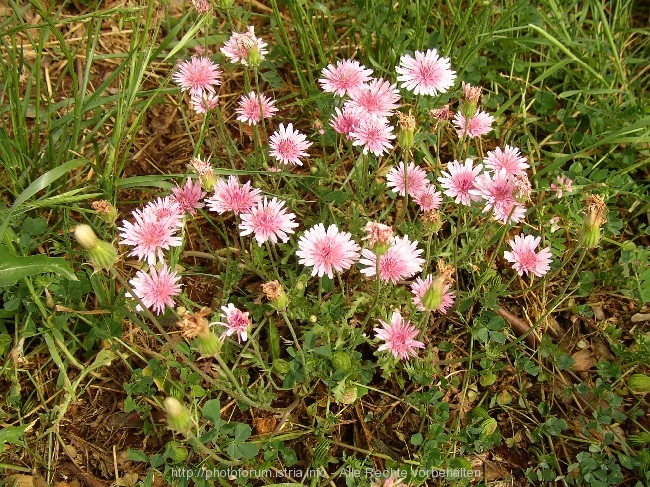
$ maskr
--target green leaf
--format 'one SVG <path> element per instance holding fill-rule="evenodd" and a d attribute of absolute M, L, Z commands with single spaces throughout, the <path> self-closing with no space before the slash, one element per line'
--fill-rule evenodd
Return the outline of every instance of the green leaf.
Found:
<path fill-rule="evenodd" d="M 132 461 L 147 462 L 149 461 L 149 457 L 143 452 L 139 450 L 136 450 L 128 449 L 127 452 L 128 459 Z"/>
<path fill-rule="evenodd" d="M 222 421 L 220 414 L 220 401 L 217 399 L 213 399 L 208 401 L 204 404 L 202 412 L 205 418 L 212 423 L 216 425 L 220 425 Z"/>
<path fill-rule="evenodd" d="M 37 193 L 43 189 L 49 186 L 55 181 L 71 171 L 86 164 L 88 161 L 81 159 L 74 159 L 45 173 L 30 184 L 16 199 L 14 203 L 5 216 L 0 231 L 0 239 L 3 238 L 9 224 L 10 218 L 17 209 Z"/>
<path fill-rule="evenodd" d="M 29 426 L 28 423 L 27 425 L 17 426 L 10 426 L 3 428 L 0 432 L 0 445 L 7 443 L 19 446 L 23 445 L 22 439 L 21 441 L 20 438 L 24 433 Z"/>
<path fill-rule="evenodd" d="M 57 257 L 51 257 L 44 255 L 22 256 L 17 256 L 13 254 L 4 246 L 0 245 L 0 287 L 5 287 L 12 286 L 21 279 L 33 275 L 47 273 L 55 273 L 70 280 L 76 281 L 78 280 L 75 274 L 63 258 Z"/>

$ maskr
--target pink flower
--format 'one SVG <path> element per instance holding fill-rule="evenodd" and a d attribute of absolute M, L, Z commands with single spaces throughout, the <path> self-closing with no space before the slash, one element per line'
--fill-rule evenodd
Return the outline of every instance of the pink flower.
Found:
<path fill-rule="evenodd" d="M 407 190 L 409 195 L 414 197 L 420 194 L 430 184 L 426 177 L 426 172 L 412 162 L 405 168 L 403 161 L 400 161 L 399 165 L 391 169 L 386 176 L 387 182 L 387 186 L 400 195 L 405 196 Z"/>
<path fill-rule="evenodd" d="M 380 351 L 387 350 L 391 352 L 395 358 L 399 358 L 403 360 L 407 360 L 411 357 L 416 357 L 417 353 L 415 349 L 424 347 L 424 343 L 415 340 L 419 332 L 408 320 L 404 320 L 398 310 L 395 310 L 392 315 L 390 324 L 380 320 L 381 328 L 374 328 L 377 338 L 386 342 L 377 348 Z"/>
<path fill-rule="evenodd" d="M 368 244 L 369 248 L 373 248 L 377 245 L 390 245 L 393 240 L 393 230 L 390 226 L 373 221 L 370 221 L 365 224 L 364 231 L 366 235 L 362 240 L 368 240 Z"/>
<path fill-rule="evenodd" d="M 330 225 L 326 231 L 323 224 L 319 223 L 307 231 L 300 237 L 298 245 L 299 249 L 296 253 L 300 258 L 298 263 L 313 267 L 312 276 L 317 275 L 321 278 L 326 273 L 331 280 L 333 277 L 333 271 L 342 272 L 348 269 L 358 260 L 360 248 L 358 244 L 351 239 L 351 234 L 346 232 L 340 232 L 336 225 Z"/>
<path fill-rule="evenodd" d="M 486 173 L 477 176 L 474 183 L 476 189 L 469 190 L 470 194 L 478 196 L 485 200 L 484 213 L 492 210 L 496 219 L 505 223 L 511 222 L 515 223 L 520 221 L 525 215 L 525 208 L 516 199 L 514 193 L 514 179 L 503 169 L 492 174 Z"/>
<path fill-rule="evenodd" d="M 208 194 L 202 190 L 200 180 L 193 184 L 192 179 L 188 178 L 185 185 L 181 187 L 177 185 L 172 190 L 172 194 L 171 199 L 178 204 L 181 210 L 192 215 L 196 214 L 196 209 L 202 208 L 206 205 L 201 201 Z"/>
<path fill-rule="evenodd" d="M 393 128 L 388 122 L 387 118 L 370 115 L 365 115 L 349 135 L 353 138 L 353 146 L 363 146 L 362 153 L 367 154 L 370 150 L 375 156 L 380 156 L 385 152 L 387 153 L 394 146 L 388 141 L 396 137 L 392 132 Z"/>
<path fill-rule="evenodd" d="M 494 171 L 505 170 L 509 175 L 513 176 L 519 173 L 523 173 L 529 166 L 526 158 L 522 156 L 519 149 L 508 145 L 506 145 L 503 151 L 499 146 L 493 151 L 488 151 L 487 156 L 483 161 L 486 167 Z"/>
<path fill-rule="evenodd" d="M 557 184 L 553 183 L 550 185 L 550 189 L 556 192 L 557 197 L 560 198 L 563 196 L 564 192 L 570 193 L 572 190 L 572 180 L 562 175 L 559 176 L 557 176 L 556 181 Z"/>
<path fill-rule="evenodd" d="M 180 64 L 177 71 L 172 78 L 181 87 L 181 91 L 189 91 L 191 96 L 202 96 L 205 92 L 214 93 L 215 91 L 214 86 L 221 84 L 221 72 L 217 64 L 204 57 L 192 57 L 191 59 Z"/>
<path fill-rule="evenodd" d="M 251 188 L 250 180 L 241 187 L 236 176 L 229 176 L 227 183 L 222 179 L 217 180 L 214 195 L 206 200 L 209 210 L 222 214 L 227 211 L 231 211 L 237 214 L 248 211 L 261 200 L 260 194 L 261 190 L 256 188 Z"/>
<path fill-rule="evenodd" d="M 418 194 L 414 195 L 414 201 L 419 205 L 421 210 L 425 212 L 433 210 L 437 210 L 440 206 L 442 202 L 442 197 L 433 184 L 427 184 L 423 190 Z"/>
<path fill-rule="evenodd" d="M 278 238 L 283 242 L 287 242 L 289 238 L 288 234 L 294 233 L 293 229 L 299 225 L 294 220 L 295 214 L 291 213 L 287 213 L 284 207 L 285 201 L 278 201 L 276 197 L 269 201 L 265 196 L 263 201 L 259 202 L 256 206 L 252 207 L 248 213 L 242 213 L 240 226 L 242 237 L 253 233 L 259 245 L 269 240 L 276 245 Z"/>
<path fill-rule="evenodd" d="M 488 133 L 492 130 L 492 123 L 494 122 L 494 118 L 490 115 L 482 111 L 477 110 L 474 116 L 470 118 L 469 123 L 463 114 L 459 112 L 454 116 L 453 123 L 456 125 L 459 138 L 468 135 L 470 138 L 479 137 Z"/>
<path fill-rule="evenodd" d="M 248 57 L 254 51 L 260 58 L 256 59 L 254 64 L 259 64 L 269 52 L 265 49 L 268 44 L 255 36 L 253 26 L 249 26 L 247 32 L 243 33 L 237 33 L 233 32 L 229 40 L 225 42 L 220 51 L 233 63 L 240 62 L 245 65 L 248 65 Z"/>
<path fill-rule="evenodd" d="M 379 279 L 386 282 L 391 281 L 394 285 L 400 280 L 410 278 L 422 271 L 422 266 L 425 261 L 418 256 L 424 251 L 417 248 L 418 241 L 410 242 L 407 235 L 401 239 L 395 237 L 390 248 L 383 254 L 379 258 Z M 372 277 L 376 275 L 377 265 L 377 255 L 369 249 L 362 249 L 362 258 L 359 263 L 366 266 L 360 272 L 368 277 Z"/>
<path fill-rule="evenodd" d="M 400 99 L 399 91 L 394 83 L 391 85 L 389 81 L 381 79 L 374 79 L 368 84 L 363 86 L 356 92 L 350 95 L 351 99 L 348 103 L 353 106 L 357 106 L 362 108 L 371 114 L 377 115 L 379 117 L 388 117 L 392 115 L 394 110 L 399 107 L 398 102 Z"/>
<path fill-rule="evenodd" d="M 221 336 L 230 336 L 236 333 L 238 337 L 238 341 L 246 341 L 250 325 L 249 312 L 243 312 L 235 307 L 231 302 L 226 306 L 222 306 L 221 309 L 224 312 L 220 315 L 225 318 L 226 322 L 217 322 L 217 324 L 222 324 L 227 328 Z"/>
<path fill-rule="evenodd" d="M 261 120 L 261 118 L 271 118 L 278 110 L 274 105 L 275 101 L 262 94 L 258 95 L 253 91 L 246 95 L 243 94 L 239 102 L 239 107 L 235 110 L 238 115 L 237 120 L 250 125 L 257 125 Z"/>
<path fill-rule="evenodd" d="M 400 56 L 400 65 L 395 68 L 399 75 L 396 80 L 402 82 L 402 87 L 417 94 L 430 95 L 435 95 L 446 92 L 453 85 L 456 78 L 456 74 L 451 68 L 449 58 L 439 57 L 435 49 L 430 49 L 425 52 L 415 51 L 415 59 L 409 55 Z"/>
<path fill-rule="evenodd" d="M 289 123 L 286 128 L 281 123 L 279 128 L 270 138 L 269 147 L 270 145 L 270 156 L 274 157 L 280 162 L 286 164 L 294 164 L 302 166 L 300 158 L 309 156 L 306 150 L 313 144 L 306 140 L 306 136 L 300 132 L 293 129 L 292 123 Z"/>
<path fill-rule="evenodd" d="M 211 110 L 218 106 L 218 95 L 210 93 L 206 93 L 199 95 L 195 96 L 191 96 L 191 103 L 192 107 L 196 113 L 202 114 L 206 113 Z"/>
<path fill-rule="evenodd" d="M 455 299 L 454 292 L 449 290 L 449 284 L 444 284 L 444 289 L 440 303 L 438 307 L 434 309 L 428 309 L 425 305 L 425 294 L 431 289 L 434 279 L 432 275 L 427 275 L 424 280 L 418 277 L 411 285 L 411 289 L 413 296 L 413 302 L 420 311 L 436 311 L 442 314 L 446 314 L 450 306 L 454 303 Z"/>
<path fill-rule="evenodd" d="M 545 275 L 550 269 L 550 264 L 552 260 L 549 246 L 535 253 L 535 250 L 541 241 L 541 237 L 534 237 L 530 235 L 525 236 L 517 235 L 509 243 L 513 251 L 504 251 L 504 256 L 507 261 L 513 263 L 512 267 L 520 276 L 524 274 L 531 273 L 538 277 Z"/>
<path fill-rule="evenodd" d="M 338 133 L 345 135 L 348 140 L 352 140 L 351 134 L 356 130 L 361 120 L 366 114 L 365 110 L 357 106 L 351 106 L 347 103 L 343 109 L 335 108 L 335 114 L 330 122 L 330 126 Z"/>
<path fill-rule="evenodd" d="M 171 196 L 167 196 L 163 198 L 159 197 L 145 205 L 142 211 L 152 213 L 158 220 L 167 220 L 170 225 L 181 227 L 183 226 L 183 210 L 177 202 Z"/>
<path fill-rule="evenodd" d="M 356 94 L 371 78 L 372 70 L 366 68 L 357 61 L 353 60 L 338 60 L 336 66 L 329 64 L 322 72 L 323 78 L 318 80 L 324 92 L 330 92 L 340 96 Z"/>
<path fill-rule="evenodd" d="M 146 259 L 150 266 L 154 266 L 157 260 L 164 261 L 163 251 L 173 247 L 179 247 L 182 243 L 181 238 L 173 235 L 179 230 L 178 220 L 178 214 L 164 218 L 160 218 L 151 210 L 136 210 L 132 212 L 136 223 L 131 223 L 125 220 L 118 229 L 122 238 L 119 243 L 135 247 L 128 255 L 135 256 L 140 260 Z"/>
<path fill-rule="evenodd" d="M 158 272 L 154 266 L 150 266 L 149 273 L 142 271 L 138 271 L 135 277 L 129 281 L 133 289 L 133 293 L 137 296 L 148 309 L 152 309 L 158 315 L 162 313 L 166 306 L 173 307 L 174 303 L 173 297 L 177 295 L 181 292 L 181 287 L 178 283 L 180 277 L 173 271 L 170 270 L 165 263 Z M 139 304 L 136 309 L 141 310 Z"/>
<path fill-rule="evenodd" d="M 468 158 L 463 165 L 456 161 L 450 162 L 446 167 L 448 172 L 442 171 L 442 177 L 438 177 L 438 180 L 445 189 L 444 194 L 452 198 L 455 198 L 455 202 L 463 205 L 470 206 L 472 201 L 478 201 L 482 197 L 471 194 L 470 190 L 475 189 L 475 179 L 482 169 L 482 163 L 473 168 L 473 160 Z"/>
<path fill-rule="evenodd" d="M 195 8 L 198 13 L 205 13 L 209 12 L 210 8 L 210 5 L 208 0 L 191 0 L 191 2 Z"/>

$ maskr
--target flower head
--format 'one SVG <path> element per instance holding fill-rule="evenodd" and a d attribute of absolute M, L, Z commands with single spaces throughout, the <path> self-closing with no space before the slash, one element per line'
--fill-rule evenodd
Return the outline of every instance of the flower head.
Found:
<path fill-rule="evenodd" d="M 202 96 L 205 92 L 214 93 L 215 91 L 214 86 L 221 84 L 221 71 L 218 66 L 207 58 L 203 57 L 193 57 L 188 61 L 181 63 L 172 78 L 181 87 L 181 91 L 189 91 L 191 96 Z"/>
<path fill-rule="evenodd" d="M 235 307 L 231 302 L 226 306 L 222 306 L 221 309 L 224 312 L 220 315 L 225 318 L 225 322 L 217 322 L 217 324 L 222 324 L 227 328 L 221 336 L 230 336 L 236 333 L 239 341 L 246 341 L 250 325 L 249 312 L 243 312 Z"/>
<path fill-rule="evenodd" d="M 422 266 L 426 261 L 419 257 L 424 251 L 417 248 L 418 241 L 411 242 L 408 238 L 408 236 L 404 236 L 402 239 L 395 237 L 391 246 L 379 258 L 379 277 L 382 281 L 396 284 L 399 280 L 411 278 L 416 274 L 422 271 Z M 377 267 L 377 260 L 378 256 L 372 251 L 368 249 L 362 249 L 362 258 L 359 263 L 366 266 L 360 272 L 368 277 L 372 277 L 376 275 Z"/>
<path fill-rule="evenodd" d="M 185 185 L 181 187 L 177 185 L 172 189 L 172 194 L 171 199 L 179 206 L 180 210 L 188 213 L 192 215 L 196 214 L 196 209 L 202 208 L 206 205 L 202 201 L 205 197 L 207 193 L 203 191 L 199 181 L 195 182 L 188 178 Z"/>
<path fill-rule="evenodd" d="M 222 214 L 230 210 L 236 214 L 248 211 L 261 200 L 260 189 L 252 188 L 250 180 L 241 187 L 236 176 L 229 176 L 227 182 L 220 178 L 216 183 L 214 194 L 206 200 L 209 210 Z"/>
<path fill-rule="evenodd" d="M 162 197 L 164 198 L 159 197 L 145 205 L 142 212 L 151 212 L 158 220 L 168 220 L 169 224 L 182 227 L 183 223 L 182 219 L 183 215 L 183 211 L 180 206 L 173 197 L 169 196 Z"/>
<path fill-rule="evenodd" d="M 205 13 L 209 12 L 210 8 L 210 5 L 208 0 L 191 0 L 191 2 L 198 13 Z"/>
<path fill-rule="evenodd" d="M 414 200 L 420 207 L 423 212 L 427 212 L 433 210 L 437 210 L 440 206 L 442 202 L 442 198 L 441 193 L 437 191 L 436 187 L 432 184 L 427 184 L 423 190 L 414 196 Z"/>
<path fill-rule="evenodd" d="M 505 170 L 507 174 L 513 176 L 519 173 L 523 173 L 530 166 L 527 162 L 526 158 L 522 156 L 518 148 L 506 145 L 504 150 L 497 146 L 494 151 L 488 151 L 487 156 L 483 161 L 486 167 L 494 171 Z"/>
<path fill-rule="evenodd" d="M 338 60 L 336 66 L 330 64 L 322 70 L 322 77 L 318 80 L 324 92 L 330 92 L 340 96 L 356 94 L 371 78 L 372 70 L 366 68 L 357 61 L 353 60 Z"/>
<path fill-rule="evenodd" d="M 406 360 L 417 355 L 416 348 L 424 348 L 424 343 L 415 340 L 419 332 L 408 320 L 404 320 L 400 312 L 396 309 L 392 315 L 390 323 L 379 320 L 379 322 L 383 327 L 374 329 L 377 338 L 386 342 L 377 348 L 379 351 L 386 350 L 390 351 L 394 357 L 402 360 Z"/>
<path fill-rule="evenodd" d="M 321 278 L 326 273 L 329 278 L 333 278 L 333 271 L 342 272 L 348 269 L 358 260 L 360 248 L 358 244 L 351 239 L 351 234 L 346 232 L 340 232 L 336 225 L 331 225 L 326 229 L 321 222 L 308 230 L 300 237 L 298 245 L 299 249 L 296 253 L 300 258 L 298 263 L 313 267 L 312 276 L 317 275 Z"/>
<path fill-rule="evenodd" d="M 191 96 L 191 105 L 195 112 L 200 114 L 204 114 L 218 106 L 218 95 L 210 93 L 202 93 L 204 94 Z"/>
<path fill-rule="evenodd" d="M 396 191 L 399 195 L 404 196 L 408 190 L 408 195 L 415 197 L 424 191 L 430 183 L 426 178 L 426 172 L 412 162 L 406 168 L 403 161 L 400 161 L 399 165 L 391 169 L 386 176 L 387 182 L 387 186 Z"/>
<path fill-rule="evenodd" d="M 254 35 L 254 26 L 249 26 L 247 32 L 243 33 L 233 33 L 229 40 L 225 42 L 224 46 L 221 48 L 221 52 L 233 63 L 240 62 L 245 65 L 251 64 L 257 66 L 268 52 L 266 48 L 268 44 Z"/>
<path fill-rule="evenodd" d="M 355 131 L 359 124 L 366 114 L 365 110 L 357 106 L 353 106 L 346 104 L 342 111 L 339 107 L 335 108 L 335 114 L 330 121 L 330 126 L 338 133 L 345 135 L 348 140 L 352 140 L 352 133 Z"/>
<path fill-rule="evenodd" d="M 152 309 L 157 314 L 161 314 L 164 310 L 166 306 L 173 307 L 174 303 L 173 297 L 177 295 L 181 292 L 181 286 L 177 282 L 181 279 L 177 275 L 175 271 L 171 271 L 164 263 L 159 272 L 155 267 L 151 266 L 148 273 L 142 271 L 138 271 L 135 277 L 129 281 L 133 289 L 134 293 L 148 309 Z"/>
<path fill-rule="evenodd" d="M 270 138 L 270 155 L 275 158 L 280 162 L 286 164 L 291 164 L 302 165 L 301 157 L 308 157 L 306 150 L 313 144 L 306 140 L 306 136 L 293 128 L 292 122 L 285 127 L 282 123 L 279 128 Z"/>
<path fill-rule="evenodd" d="M 362 146 L 362 151 L 364 155 L 370 152 L 377 156 L 380 156 L 394 147 L 388 140 L 394 139 L 393 128 L 388 122 L 387 118 L 370 115 L 365 115 L 359 122 L 349 135 L 353 138 L 353 146 Z"/>
<path fill-rule="evenodd" d="M 363 108 L 367 112 L 382 117 L 388 117 L 392 115 L 395 109 L 399 107 L 398 102 L 401 98 L 395 84 L 392 84 L 388 81 L 383 79 L 373 79 L 367 85 L 363 85 L 359 90 L 350 95 L 351 101 L 347 102 L 351 105 Z"/>
<path fill-rule="evenodd" d="M 260 122 L 262 118 L 271 118 L 278 110 L 274 105 L 275 101 L 262 94 L 257 94 L 253 91 L 246 95 L 243 94 L 239 102 L 239 107 L 235 110 L 238 115 L 237 120 L 250 125 L 256 125 Z"/>
<path fill-rule="evenodd" d="M 482 212 L 486 212 L 492 210 L 496 219 L 505 223 L 511 222 L 515 223 L 521 221 L 525 215 L 525 208 L 515 197 L 515 190 L 514 179 L 503 169 L 493 173 L 485 173 L 476 177 L 475 182 L 475 189 L 470 190 L 470 194 L 478 196 L 486 201 Z"/>
<path fill-rule="evenodd" d="M 463 81 L 462 86 L 463 95 L 466 101 L 473 104 L 477 104 L 480 98 L 482 90 L 481 86 L 473 86 Z"/>
<path fill-rule="evenodd" d="M 439 122 L 445 122 L 452 119 L 454 115 L 450 108 L 451 107 L 447 104 L 440 108 L 430 110 L 430 115 Z"/>
<path fill-rule="evenodd" d="M 474 116 L 470 117 L 469 122 L 462 113 L 458 112 L 454 117 L 453 122 L 456 126 L 459 137 L 469 136 L 470 138 L 479 137 L 488 133 L 492 130 L 492 125 L 494 121 L 494 117 L 482 111 L 477 110 Z"/>
<path fill-rule="evenodd" d="M 258 244 L 261 245 L 266 241 L 270 241 L 275 244 L 279 239 L 284 242 L 288 242 L 289 234 L 294 233 L 293 229 L 299 225 L 294 221 L 295 215 L 292 213 L 287 213 L 284 207 L 285 201 L 278 201 L 276 197 L 269 201 L 265 196 L 263 200 L 254 206 L 247 212 L 241 214 L 241 222 L 239 226 L 242 237 L 253 233 Z"/>
<path fill-rule="evenodd" d="M 563 175 L 559 175 L 556 179 L 556 183 L 552 183 L 550 186 L 550 189 L 556 192 L 557 197 L 560 198 L 563 196 L 564 192 L 569 193 L 572 191 L 572 183 L 573 181 L 569 178 Z"/>
<path fill-rule="evenodd" d="M 401 82 L 401 86 L 417 95 L 419 94 L 428 95 L 435 95 L 446 92 L 454 83 L 457 74 L 451 69 L 450 59 L 438 56 L 437 50 L 431 48 L 425 52 L 415 51 L 415 58 L 407 54 L 400 57 L 400 64 L 396 68 L 397 73 L 400 73 L 396 80 Z"/>
<path fill-rule="evenodd" d="M 122 238 L 119 243 L 135 247 L 128 255 L 136 256 L 140 261 L 146 258 L 150 266 L 155 265 L 157 260 L 164 261 L 163 250 L 182 245 L 181 238 L 175 235 L 179 227 L 177 214 L 166 218 L 159 218 L 152 210 L 136 210 L 132 212 L 135 219 L 135 224 L 124 220 L 122 224 L 118 229 Z"/>
<path fill-rule="evenodd" d="M 518 234 L 509 244 L 513 251 L 505 251 L 504 254 L 505 259 L 513 264 L 512 268 L 520 275 L 531 273 L 538 277 L 545 275 L 550 269 L 550 264 L 552 260 L 549 246 L 536 253 L 535 250 L 541 241 L 541 237 L 534 237 L 530 235 L 523 236 Z"/>
<path fill-rule="evenodd" d="M 370 221 L 365 224 L 364 231 L 366 235 L 362 240 L 368 240 L 368 246 L 372 249 L 378 245 L 387 246 L 391 244 L 393 240 L 393 230 L 390 226 L 373 221 Z"/>
<path fill-rule="evenodd" d="M 477 195 L 471 194 L 471 190 L 475 189 L 475 182 L 477 175 L 482 171 L 482 163 L 474 167 L 472 159 L 467 158 L 463 164 L 457 161 L 450 162 L 447 166 L 447 172 L 443 171 L 442 176 L 437 179 L 445 189 L 443 193 L 451 198 L 455 198 L 455 202 L 463 205 L 470 206 L 472 201 L 477 201 L 482 198 Z"/>

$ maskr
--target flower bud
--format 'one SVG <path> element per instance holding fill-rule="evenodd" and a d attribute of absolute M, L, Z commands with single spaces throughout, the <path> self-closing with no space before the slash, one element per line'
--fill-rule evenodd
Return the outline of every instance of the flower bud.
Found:
<path fill-rule="evenodd" d="M 256 44 L 249 47 L 247 51 L 247 63 L 252 67 L 258 67 L 261 62 L 264 59 L 257 44 Z"/>
<path fill-rule="evenodd" d="M 281 284 L 276 280 L 268 282 L 262 285 L 263 292 L 269 300 L 274 309 L 278 311 L 285 311 L 289 303 L 289 300 Z"/>
<path fill-rule="evenodd" d="M 164 406 L 167 416 L 167 421 L 169 428 L 181 433 L 185 433 L 189 432 L 192 426 L 192 423 L 190 414 L 186 407 L 177 399 L 172 397 L 167 397 L 164 401 Z"/>
<path fill-rule="evenodd" d="M 221 348 L 222 343 L 219 337 L 212 332 L 208 332 L 207 334 L 203 335 L 197 336 L 193 343 L 196 348 L 202 356 L 206 357 L 210 357 L 214 356 L 218 354 Z"/>
<path fill-rule="evenodd" d="M 110 225 L 114 224 L 118 216 L 118 212 L 116 208 L 109 202 L 105 200 L 99 200 L 93 202 L 91 206 L 95 211 L 98 216 L 106 223 Z"/>
<path fill-rule="evenodd" d="M 111 243 L 99 240 L 98 240 L 94 247 L 88 250 L 88 254 L 89 260 L 95 268 L 104 269 L 110 269 L 117 260 L 117 252 L 115 248 Z"/>
<path fill-rule="evenodd" d="M 111 243 L 100 240 L 98 238 L 90 226 L 84 224 L 76 226 L 74 234 L 76 241 L 87 250 L 89 260 L 94 267 L 100 269 L 108 269 L 113 266 L 117 259 L 117 252 L 115 248 Z"/>
<path fill-rule="evenodd" d="M 650 376 L 643 374 L 633 374 L 628 380 L 628 386 L 634 393 L 645 394 L 650 392 Z"/>
<path fill-rule="evenodd" d="M 446 279 L 444 275 L 438 274 L 433 280 L 428 290 L 424 294 L 422 301 L 423 306 L 428 310 L 437 310 L 442 303 L 443 296 L 446 290 Z"/>
<path fill-rule="evenodd" d="M 194 157 L 190 162 L 190 164 L 197 173 L 199 177 L 202 186 L 204 190 L 208 192 L 212 192 L 216 183 L 216 179 L 214 174 L 214 170 L 212 166 L 208 161 L 204 161 L 197 157 Z"/>
<path fill-rule="evenodd" d="M 582 244 L 584 248 L 589 249 L 597 247 L 600 240 L 600 227 L 607 221 L 604 213 L 606 209 L 606 205 L 600 196 L 596 195 L 587 195 L 587 206 L 582 231 Z"/>
<path fill-rule="evenodd" d="M 346 373 L 350 371 L 352 363 L 350 357 L 346 352 L 340 351 L 335 351 L 331 358 L 331 363 L 334 369 L 341 372 Z"/>
<path fill-rule="evenodd" d="M 83 224 L 79 225 L 75 228 L 74 235 L 76 240 L 84 249 L 88 250 L 94 246 L 99 240 L 96 235 L 92 228 L 88 225 Z"/>
<path fill-rule="evenodd" d="M 397 115 L 400 131 L 398 135 L 398 145 L 404 150 L 409 150 L 413 148 L 416 123 L 415 117 L 409 112 L 408 116 L 398 111 Z"/>

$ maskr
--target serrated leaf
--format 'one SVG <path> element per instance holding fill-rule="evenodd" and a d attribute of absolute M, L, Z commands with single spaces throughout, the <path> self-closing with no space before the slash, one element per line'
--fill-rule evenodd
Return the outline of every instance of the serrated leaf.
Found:
<path fill-rule="evenodd" d="M 216 425 L 220 425 L 222 421 L 220 414 L 220 401 L 217 399 L 213 399 L 207 401 L 204 405 L 202 411 L 203 415 L 207 420 Z"/>
<path fill-rule="evenodd" d="M 45 273 L 53 273 L 74 281 L 78 280 L 75 274 L 64 259 L 59 257 L 50 257 L 45 255 L 19 256 L 13 254 L 5 247 L 0 244 L 0 287 L 5 287 L 12 286 L 22 278 Z"/>
<path fill-rule="evenodd" d="M 0 445 L 7 443 L 20 446 L 24 444 L 20 438 L 24 433 L 29 426 L 28 423 L 27 425 L 17 426 L 10 426 L 3 428 L 0 432 Z"/>

